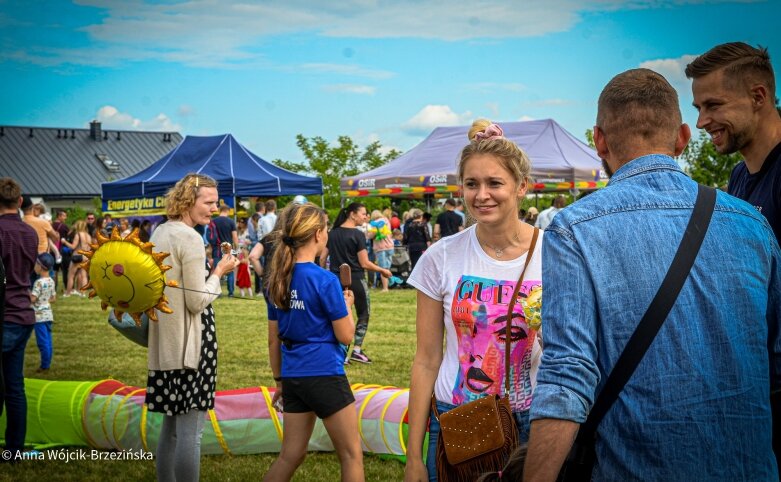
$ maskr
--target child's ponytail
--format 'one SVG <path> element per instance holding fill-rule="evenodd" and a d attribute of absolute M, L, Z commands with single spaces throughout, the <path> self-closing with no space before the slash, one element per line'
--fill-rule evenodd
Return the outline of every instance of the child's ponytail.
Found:
<path fill-rule="evenodd" d="M 280 309 L 286 310 L 290 309 L 290 284 L 292 279 L 296 249 L 306 244 L 314 236 L 317 231 L 325 228 L 327 220 L 325 213 L 313 203 L 298 204 L 294 203 L 286 207 L 279 219 L 283 221 L 276 239 L 276 244 L 271 263 L 270 278 L 268 282 L 269 299 Z"/>

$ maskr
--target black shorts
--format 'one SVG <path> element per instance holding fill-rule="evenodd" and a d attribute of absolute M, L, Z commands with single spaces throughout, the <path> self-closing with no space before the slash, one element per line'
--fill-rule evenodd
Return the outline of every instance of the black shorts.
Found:
<path fill-rule="evenodd" d="M 346 375 L 336 376 L 290 377 L 283 378 L 282 387 L 283 409 L 285 413 L 299 413 L 314 412 L 319 418 L 324 419 L 353 403 L 355 400 L 348 381 Z"/>

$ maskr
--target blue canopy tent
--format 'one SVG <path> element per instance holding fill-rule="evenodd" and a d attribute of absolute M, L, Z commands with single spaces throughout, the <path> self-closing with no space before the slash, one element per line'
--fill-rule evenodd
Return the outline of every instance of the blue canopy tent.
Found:
<path fill-rule="evenodd" d="M 168 189 L 188 173 L 193 172 L 211 176 L 217 181 L 221 200 L 235 208 L 235 198 L 253 196 L 310 195 L 323 194 L 322 179 L 293 173 L 267 162 L 244 147 L 230 134 L 215 136 L 187 136 L 169 153 L 144 170 L 121 180 L 102 183 L 102 194 L 103 212 L 118 216 L 164 214 L 164 196 Z"/>

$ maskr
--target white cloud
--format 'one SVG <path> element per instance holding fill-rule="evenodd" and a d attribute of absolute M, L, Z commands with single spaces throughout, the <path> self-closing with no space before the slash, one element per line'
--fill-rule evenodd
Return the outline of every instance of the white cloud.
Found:
<path fill-rule="evenodd" d="M 447 105 L 436 105 L 428 104 L 415 115 L 402 125 L 402 129 L 409 134 L 422 135 L 427 134 L 436 127 L 449 126 L 466 125 L 472 121 L 473 114 L 469 111 L 459 114 L 455 112 Z"/>
<path fill-rule="evenodd" d="M 327 85 L 322 88 L 327 92 L 338 93 L 346 93 L 364 95 L 374 95 L 376 91 L 376 87 L 366 85 L 350 84 L 335 84 L 331 85 Z"/>
<path fill-rule="evenodd" d="M 495 118 L 499 116 L 500 108 L 499 109 L 499 104 L 496 102 L 489 102 L 485 104 L 487 108 L 490 112 L 492 117 Z"/>
<path fill-rule="evenodd" d="M 654 71 L 662 75 L 673 85 L 688 84 L 688 80 L 685 75 L 685 69 L 686 65 L 694 60 L 698 56 L 694 55 L 684 55 L 680 57 L 669 59 L 660 59 L 650 60 L 643 62 L 638 66 L 641 68 L 646 68 Z"/>
<path fill-rule="evenodd" d="M 313 63 L 312 63 L 302 64 L 293 68 L 297 70 L 302 71 L 317 73 L 334 74 L 338 74 L 350 76 L 364 77 L 374 79 L 386 79 L 396 75 L 392 72 L 381 70 L 367 69 L 356 65 L 350 64 Z"/>
<path fill-rule="evenodd" d="M 109 105 L 105 105 L 98 110 L 95 119 L 101 122 L 103 129 L 130 130 L 145 131 L 181 131 L 182 127 L 178 124 L 173 123 L 169 117 L 163 113 L 160 113 L 151 119 L 144 121 L 135 117 L 128 113 L 120 112 L 116 107 Z"/>
<path fill-rule="evenodd" d="M 196 110 L 191 106 L 187 104 L 181 104 L 177 110 L 177 115 L 180 117 L 188 117 L 195 116 L 196 114 Z"/>
<path fill-rule="evenodd" d="M 528 121 L 535 120 L 535 118 L 527 115 L 524 115 L 517 119 L 517 121 Z"/>
<path fill-rule="evenodd" d="M 517 2 L 498 2 L 491 0 L 474 0 L 467 8 L 448 1 L 424 2 L 413 0 L 382 1 L 372 0 L 343 0 L 339 2 L 314 2 L 310 0 L 252 3 L 245 0 L 199 0 L 183 2 L 155 2 L 116 0 L 75 0 L 76 4 L 99 12 L 99 21 L 76 28 L 88 36 L 89 44 L 78 48 L 36 44 L 10 44 L 0 51 L 0 57 L 44 65 L 120 65 L 124 62 L 154 60 L 204 67 L 239 68 L 248 66 L 285 67 L 270 65 L 263 53 L 263 39 L 282 35 L 303 34 L 350 38 L 423 38 L 450 41 L 534 37 L 568 30 L 582 21 L 585 12 L 659 7 L 660 0 L 526 0 L 521 7 Z M 13 24 L 38 28 L 34 18 L 13 19 L 0 15 L 0 24 Z M 356 70 L 346 74 L 376 78 L 389 75 L 380 71 L 364 71 L 359 67 L 351 67 Z M 678 4 L 696 0 L 677 0 Z"/>
<path fill-rule="evenodd" d="M 479 1 L 472 4 L 470 11 L 455 7 L 452 3 L 444 1 L 428 2 L 418 2 L 405 0 L 393 2 L 373 2 L 372 8 L 360 8 L 351 15 L 337 16 L 322 26 L 323 35 L 338 37 L 385 38 L 403 38 L 408 37 L 438 39 L 450 41 L 479 38 L 531 37 L 567 30 L 579 21 L 580 3 L 575 0 L 526 0 L 521 8 L 512 2 L 492 1 Z"/>
<path fill-rule="evenodd" d="M 313 2 L 309 0 L 289 0 L 285 2 L 247 2 L 243 0 L 195 0 L 183 2 L 150 2 L 139 0 L 74 0 L 77 5 L 99 11 L 100 21 L 78 27 L 92 43 L 79 48 L 64 48 L 59 45 L 16 44 L 14 39 L 0 51 L 0 57 L 45 65 L 75 64 L 80 65 L 120 65 L 128 61 L 158 60 L 200 67 L 240 68 L 250 66 L 285 68 L 269 64 L 263 53 L 264 38 L 298 34 L 305 34 L 349 38 L 421 38 L 451 41 L 533 37 L 570 30 L 582 21 L 584 14 L 607 11 L 644 9 L 699 2 L 703 0 L 526 0 L 521 4 L 499 0 L 477 0 L 466 10 L 444 0 L 422 2 L 414 0 L 379 1 L 375 0 L 343 0 L 339 2 Z M 0 24 L 31 25 L 29 29 L 38 28 L 34 18 L 13 19 L 0 15 Z M 358 67 L 351 75 L 389 75 L 363 72 Z"/>
<path fill-rule="evenodd" d="M 378 132 L 371 132 L 367 133 L 361 129 L 358 129 L 349 136 L 360 146 L 365 147 L 375 142 L 379 142 L 380 146 L 379 153 L 383 155 L 387 154 L 392 150 L 403 151 L 403 149 L 395 145 L 384 143 Z"/>

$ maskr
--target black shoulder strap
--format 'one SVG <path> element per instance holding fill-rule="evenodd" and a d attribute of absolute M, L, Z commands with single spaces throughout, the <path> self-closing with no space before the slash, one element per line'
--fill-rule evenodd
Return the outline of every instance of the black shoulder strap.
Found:
<path fill-rule="evenodd" d="M 619 395 L 639 364 L 663 324 L 676 300 L 685 282 L 697 256 L 708 228 L 715 207 L 716 190 L 699 184 L 697 199 L 690 219 L 683 237 L 670 267 L 658 291 L 646 312 L 613 368 L 586 421 L 579 430 L 578 437 L 593 437 L 597 427 Z"/>

